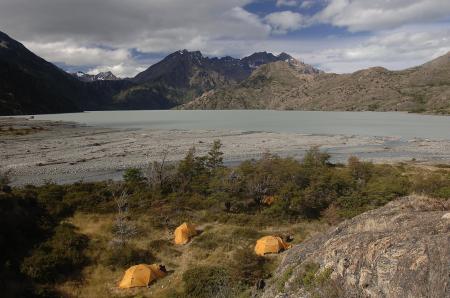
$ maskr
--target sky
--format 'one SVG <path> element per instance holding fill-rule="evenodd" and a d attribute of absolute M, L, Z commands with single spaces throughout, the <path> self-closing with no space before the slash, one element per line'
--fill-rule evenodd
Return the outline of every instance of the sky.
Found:
<path fill-rule="evenodd" d="M 286 52 L 300 60 L 313 65 L 327 72 L 346 73 L 373 66 L 381 66 L 394 70 L 416 66 L 450 51 L 450 0 L 0 0 L 0 30 L 18 40 L 35 53 L 68 71 L 80 70 L 94 74 L 103 71 L 110 71 L 121 77 L 132 77 L 169 54 L 180 49 L 199 50 L 206 56 L 231 56 L 240 58 L 259 51 L 267 51 L 275 54 Z"/>

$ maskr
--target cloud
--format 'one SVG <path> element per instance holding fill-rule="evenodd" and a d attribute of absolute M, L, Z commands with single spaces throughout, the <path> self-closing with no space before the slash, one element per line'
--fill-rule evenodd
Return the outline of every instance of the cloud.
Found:
<path fill-rule="evenodd" d="M 394 70 L 403 69 L 421 64 L 446 53 L 450 51 L 450 29 L 443 28 L 438 26 L 426 26 L 422 27 L 412 26 L 408 26 L 397 30 L 381 32 L 360 42 L 350 41 L 348 46 L 342 47 L 325 48 L 320 50 L 303 54 L 304 59 L 312 63 L 319 64 L 323 70 L 328 71 L 341 73 L 346 72 L 352 72 L 364 68 L 376 66 L 382 66 Z"/>
<path fill-rule="evenodd" d="M 302 27 L 305 23 L 305 18 L 301 14 L 290 11 L 283 11 L 281 12 L 276 12 L 266 15 L 264 19 L 272 28 L 273 32 L 278 33 L 285 33 L 292 30 L 296 30 Z"/>
<path fill-rule="evenodd" d="M 146 66 L 145 66 L 135 62 L 136 61 L 130 61 L 133 63 L 127 62 L 129 63 L 121 63 L 114 65 L 107 65 L 99 66 L 92 68 L 91 68 L 86 72 L 89 74 L 95 75 L 101 72 L 105 72 L 110 71 L 117 76 L 123 78 L 132 77 L 136 75 L 138 73 L 143 71 L 148 67 Z"/>
<path fill-rule="evenodd" d="M 79 66 L 85 68 L 90 68 L 90 73 L 97 73 L 101 71 L 111 71 L 116 75 L 122 77 L 128 77 L 133 76 L 138 72 L 144 70 L 149 66 L 137 61 L 133 58 L 129 50 L 125 49 L 108 49 L 96 46 L 81 46 L 74 42 L 70 41 L 61 41 L 59 42 L 46 42 L 42 43 L 36 42 L 24 42 L 25 46 L 45 59 L 58 64 L 64 64 L 70 66 Z"/>
<path fill-rule="evenodd" d="M 0 26 L 19 39 L 29 41 L 57 41 L 68 38 L 89 43 L 105 44 L 114 47 L 138 47 L 141 43 L 158 37 L 167 32 L 174 34 L 178 29 L 182 31 L 172 41 L 176 44 L 179 40 L 183 45 L 186 31 L 192 34 L 186 38 L 197 36 L 207 39 L 216 39 L 234 35 L 238 38 L 245 38 L 252 37 L 265 38 L 270 33 L 267 27 L 259 20 L 257 16 L 246 11 L 242 7 L 250 2 L 250 0 L 150 0 L 41 0 L 37 1 L 21 0 L 1 0 L 0 5 Z"/>
<path fill-rule="evenodd" d="M 417 23 L 432 22 L 440 19 L 444 19 L 450 17 L 450 1 L 434 0 L 395 0 L 391 1 L 387 0 L 330 0 L 327 6 L 321 11 L 313 17 L 315 22 L 324 23 L 328 23 L 336 26 L 348 28 L 351 32 L 362 31 L 372 31 L 397 28 L 403 25 Z"/>
<path fill-rule="evenodd" d="M 302 2 L 300 6 L 301 8 L 306 9 L 313 7 L 315 5 L 314 1 L 310 0 L 306 0 Z"/>
<path fill-rule="evenodd" d="M 292 7 L 294 6 L 298 6 L 299 4 L 297 0 L 277 0 L 276 2 L 276 6 L 279 7 L 284 6 L 288 6 Z"/>
<path fill-rule="evenodd" d="M 117 63 L 131 58 L 128 50 L 124 49 L 108 49 L 97 47 L 90 47 L 82 46 L 70 41 L 48 42 L 41 43 L 32 41 L 33 42 L 24 42 L 25 46 L 31 50 L 40 54 L 43 58 L 57 62 L 63 62 L 72 65 L 94 65 L 112 63 Z"/>
<path fill-rule="evenodd" d="M 207 49 L 209 44 L 221 40 L 251 40 L 266 39 L 270 34 L 271 28 L 256 15 L 241 8 L 252 1 L 248 0 L 138 0 L 0 0 L 0 27 L 13 37 L 29 45 L 37 54 L 53 61 L 61 61 L 70 65 L 92 64 L 98 59 L 97 65 L 119 65 L 130 61 L 126 54 L 131 48 L 144 52 L 168 52 L 180 49 Z M 122 60 L 116 58 L 120 53 Z M 112 61 L 105 64 L 103 60 Z M 115 50 L 101 50 L 106 48 Z"/>
<path fill-rule="evenodd" d="M 448 49 L 450 9 L 450 1 L 436 0 L 282 0 L 275 1 L 245 0 L 34 0 L 0 0 L 0 28 L 14 38 L 18 39 L 33 51 L 48 60 L 71 69 L 78 68 L 92 72 L 110 70 L 120 76 L 132 76 L 151 65 L 159 58 L 179 49 L 200 50 L 206 55 L 243 57 L 257 51 L 287 52 L 328 71 L 345 72 L 376 65 L 396 69 L 413 66 L 424 62 Z M 264 16 L 253 13 L 249 4 L 258 1 L 273 11 Z M 318 24 L 329 24 L 308 29 L 304 28 Z M 307 14 L 318 8 L 322 10 L 312 15 Z M 282 9 L 273 8 L 274 4 L 287 9 Z M 344 31 L 361 32 L 354 35 Z M 344 30 L 335 30 L 336 25 Z M 295 11 L 304 9 L 301 14 Z"/>

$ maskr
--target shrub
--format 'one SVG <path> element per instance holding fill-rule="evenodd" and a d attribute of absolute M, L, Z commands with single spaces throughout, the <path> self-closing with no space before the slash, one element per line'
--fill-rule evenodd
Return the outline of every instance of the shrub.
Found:
<path fill-rule="evenodd" d="M 301 287 L 308 291 L 312 297 L 336 298 L 345 296 L 343 292 L 335 281 L 331 279 L 331 275 L 333 271 L 333 269 L 329 267 L 320 270 L 320 265 L 316 263 L 307 263 L 302 265 L 294 282 L 296 287 Z"/>
<path fill-rule="evenodd" d="M 77 233 L 72 225 L 66 224 L 62 224 L 56 228 L 53 236 L 33 251 L 31 255 L 24 260 L 21 267 L 22 272 L 38 282 L 53 282 L 60 278 L 66 277 L 82 267 L 86 263 L 87 259 L 84 252 L 88 244 L 88 238 L 84 235 Z"/>
<path fill-rule="evenodd" d="M 158 239 L 150 242 L 148 246 L 148 249 L 152 252 L 160 253 L 171 258 L 175 258 L 180 256 L 182 252 L 180 252 L 173 247 L 173 243 L 170 241 L 163 239 Z"/>
<path fill-rule="evenodd" d="M 205 232 L 200 235 L 199 236 L 194 238 L 193 241 L 192 245 L 199 248 L 210 251 L 214 250 L 218 247 L 221 242 L 224 242 L 223 238 L 215 232 L 214 231 L 212 232 Z"/>
<path fill-rule="evenodd" d="M 287 268 L 283 273 L 276 281 L 276 287 L 279 292 L 282 292 L 284 289 L 286 283 L 291 277 L 294 270 L 294 267 L 291 266 Z"/>
<path fill-rule="evenodd" d="M 63 186 L 54 184 L 47 184 L 37 189 L 37 196 L 40 203 L 48 210 L 49 214 L 55 217 L 60 219 L 69 216 L 74 211 L 74 207 L 65 202 L 63 198 L 64 198 L 66 192 Z"/>
<path fill-rule="evenodd" d="M 3 171 L 5 170 L 0 169 L 0 190 L 4 187 L 8 185 L 11 181 L 10 177 L 11 175 L 11 171 L 9 170 Z"/>
<path fill-rule="evenodd" d="M 142 183 L 145 179 L 145 178 L 141 170 L 137 168 L 130 168 L 124 171 L 123 178 L 126 183 L 136 184 L 138 183 Z"/>
<path fill-rule="evenodd" d="M 250 239 L 256 239 L 261 236 L 260 232 L 257 231 L 257 230 L 247 227 L 240 227 L 235 229 L 234 229 L 232 233 L 231 232 L 231 237 L 235 239 L 241 239 L 245 240 Z"/>
<path fill-rule="evenodd" d="M 312 148 L 306 152 L 302 162 L 305 167 L 315 168 L 319 168 L 324 166 L 327 165 L 329 160 L 330 156 L 328 153 L 322 152 L 316 147 Z"/>
<path fill-rule="evenodd" d="M 183 274 L 184 292 L 187 297 L 203 298 L 220 297 L 233 297 L 233 294 L 230 276 L 228 271 L 224 267 L 208 266 L 199 266 L 187 270 Z"/>
<path fill-rule="evenodd" d="M 436 191 L 435 194 L 437 197 L 445 199 L 449 199 L 450 197 L 450 186 L 446 186 L 448 187 L 443 187 Z"/>
<path fill-rule="evenodd" d="M 146 263 L 146 264 L 155 262 L 156 260 L 150 251 L 142 249 L 137 248 L 130 244 L 126 244 L 119 247 L 114 247 L 104 252 L 103 259 L 105 264 L 114 268 L 125 268 L 134 265 L 142 263 Z"/>
<path fill-rule="evenodd" d="M 433 173 L 423 172 L 422 174 L 416 175 L 412 178 L 412 188 L 414 192 L 435 196 L 446 198 L 444 197 L 448 194 L 448 190 L 450 187 L 450 174 L 441 172 L 437 172 Z"/>
<path fill-rule="evenodd" d="M 268 274 L 266 271 L 266 267 L 267 261 L 264 257 L 258 256 L 251 250 L 244 248 L 236 251 L 233 256 L 233 261 L 231 265 L 231 271 L 232 275 L 238 283 L 241 283 L 247 286 L 251 286 L 255 284 L 258 280 L 266 278 Z"/>

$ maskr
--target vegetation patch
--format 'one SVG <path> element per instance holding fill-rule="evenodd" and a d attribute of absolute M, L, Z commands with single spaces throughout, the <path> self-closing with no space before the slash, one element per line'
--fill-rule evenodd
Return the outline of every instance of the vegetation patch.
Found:
<path fill-rule="evenodd" d="M 193 147 L 179 164 L 168 164 L 163 161 L 151 164 L 147 170 L 133 169 L 126 171 L 124 181 L 115 182 L 77 183 L 66 185 L 47 184 L 40 186 L 10 187 L 8 173 L 0 175 L 0 220 L 1 234 L 0 243 L 2 251 L 0 277 L 10 286 L 7 297 L 40 295 L 109 297 L 118 295 L 115 286 L 122 272 L 129 266 L 141 263 L 161 263 L 167 265 L 170 278 L 160 280 L 157 288 L 132 290 L 141 296 L 198 295 L 205 295 L 219 288 L 226 295 L 236 296 L 247 293 L 258 283 L 269 278 L 280 256 L 259 257 L 254 254 L 254 244 L 260 236 L 273 235 L 290 236 L 294 244 L 343 220 L 383 205 L 396 198 L 414 193 L 426 195 L 444 200 L 450 198 L 450 173 L 444 166 L 433 169 L 420 168 L 403 164 L 392 165 L 374 164 L 351 157 L 346 165 L 330 163 L 328 154 L 312 147 L 301 161 L 266 153 L 261 159 L 244 161 L 238 166 L 230 168 L 223 165 L 220 142 L 216 140 L 208 154 L 199 157 Z M 309 264 L 302 269 L 296 285 L 322 297 L 332 297 L 338 292 L 328 269 L 320 270 L 317 264 Z M 173 242 L 173 230 L 183 222 L 195 223 L 202 231 L 184 246 L 175 246 Z M 277 288 L 281 289 L 294 273 L 292 267 L 277 279 Z M 205 293 L 197 281 L 205 278 Z"/>

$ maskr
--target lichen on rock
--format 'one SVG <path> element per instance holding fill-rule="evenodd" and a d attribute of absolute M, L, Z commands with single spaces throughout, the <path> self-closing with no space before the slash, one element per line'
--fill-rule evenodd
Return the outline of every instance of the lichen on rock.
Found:
<path fill-rule="evenodd" d="M 263 297 L 421 297 L 450 297 L 450 222 L 447 217 L 450 209 L 450 200 L 441 200 L 418 196 L 410 196 L 393 201 L 381 208 L 367 212 L 345 222 L 323 234 L 316 236 L 289 250 L 265 289 L 256 295 Z M 309 264 L 317 264 L 312 280 L 309 284 L 305 283 L 305 267 Z M 286 279 L 282 286 L 277 278 L 281 276 Z M 291 271 L 287 280 L 286 271 Z M 320 282 L 315 279 L 321 278 Z"/>

